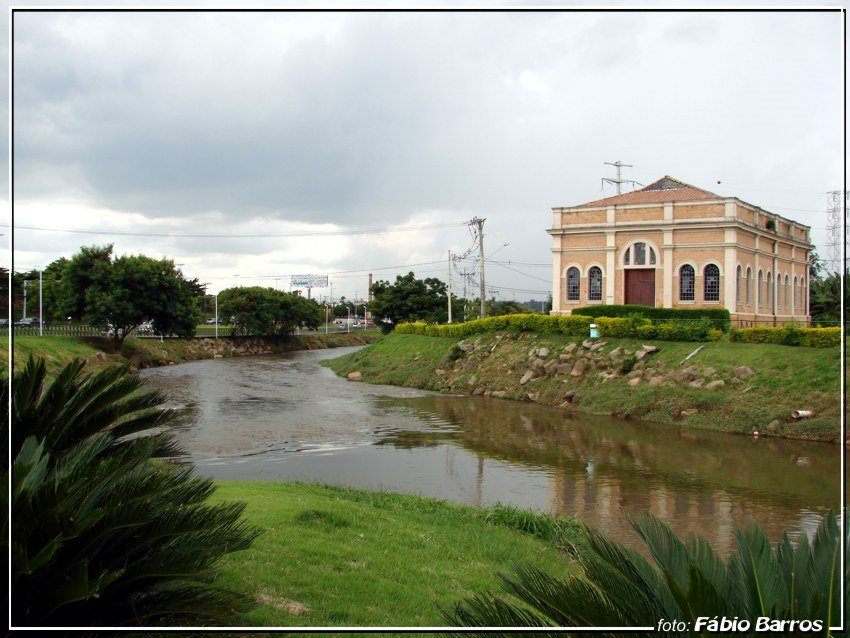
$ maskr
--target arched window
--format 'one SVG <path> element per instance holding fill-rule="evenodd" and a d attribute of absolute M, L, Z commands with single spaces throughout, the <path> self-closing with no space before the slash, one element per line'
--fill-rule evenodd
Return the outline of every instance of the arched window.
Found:
<path fill-rule="evenodd" d="M 789 296 L 788 292 L 789 284 L 789 277 L 786 273 L 784 280 L 783 291 L 783 307 L 788 310 Z"/>
<path fill-rule="evenodd" d="M 567 301 L 580 301 L 580 273 L 578 267 L 570 267 L 567 271 Z"/>
<path fill-rule="evenodd" d="M 695 275 L 693 267 L 686 264 L 681 267 L 679 273 L 679 284 L 680 292 L 679 299 L 682 301 L 694 301 Z"/>
<path fill-rule="evenodd" d="M 763 272 L 759 270 L 757 280 L 757 302 L 760 308 L 763 304 Z"/>
<path fill-rule="evenodd" d="M 624 256 L 624 265 L 631 265 L 635 266 L 652 265 L 656 265 L 656 255 L 654 249 L 643 242 L 638 242 L 626 249 Z"/>
<path fill-rule="evenodd" d="M 752 270 L 749 266 L 747 269 L 746 282 L 746 303 L 751 305 L 752 301 L 752 281 L 753 277 L 752 274 Z"/>
<path fill-rule="evenodd" d="M 602 272 L 601 268 L 597 266 L 593 266 L 588 271 L 588 301 L 602 301 Z"/>
<path fill-rule="evenodd" d="M 712 264 L 708 264 L 704 269 L 703 278 L 704 276 L 704 301 L 719 301 L 719 280 L 720 274 L 718 265 Z"/>
<path fill-rule="evenodd" d="M 807 284 L 805 276 L 801 276 L 800 281 L 800 310 L 805 312 L 806 308 L 807 292 Z"/>
<path fill-rule="evenodd" d="M 775 312 L 774 297 L 773 280 L 773 276 L 771 272 L 768 272 L 766 280 L 766 289 L 767 297 L 766 301 L 768 309 Z"/>
<path fill-rule="evenodd" d="M 739 303 L 742 301 L 742 266 L 738 265 L 736 273 L 736 302 Z"/>
<path fill-rule="evenodd" d="M 793 308 L 796 309 L 798 308 L 798 301 L 799 297 L 798 292 L 798 280 L 796 275 L 793 280 Z"/>

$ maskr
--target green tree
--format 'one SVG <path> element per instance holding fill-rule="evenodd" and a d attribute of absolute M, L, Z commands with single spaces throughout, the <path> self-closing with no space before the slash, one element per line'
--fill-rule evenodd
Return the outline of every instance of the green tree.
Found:
<path fill-rule="evenodd" d="M 823 278 L 811 280 L 809 288 L 810 300 L 810 313 L 814 324 L 831 324 L 836 325 L 841 319 L 841 308 L 842 286 L 841 276 L 836 273 Z M 850 308 L 850 291 L 844 290 L 844 297 L 845 310 Z M 846 272 L 845 279 L 850 276 L 850 272 Z"/>
<path fill-rule="evenodd" d="M 752 630 L 759 616 L 780 620 L 820 620 L 824 629 L 839 622 L 839 581 L 841 536 L 835 515 L 825 515 L 812 543 L 804 533 L 794 545 L 784 532 L 773 550 L 764 531 L 754 523 L 736 531 L 737 547 L 727 562 L 722 561 L 704 538 L 691 536 L 683 542 L 664 523 L 647 513 L 630 521 L 647 547 L 653 562 L 595 530 L 585 526 L 586 544 L 573 549 L 583 576 L 565 580 L 552 577 L 536 568 L 518 567 L 512 576 L 498 575 L 501 586 L 513 599 L 487 595 L 467 599 L 445 614 L 450 623 L 465 626 L 536 626 L 657 627 L 660 618 L 687 622 L 685 630 L 664 635 L 704 635 L 709 628 L 697 625 L 697 618 L 737 618 L 750 621 Z M 775 633 L 790 634 L 787 628 Z"/>
<path fill-rule="evenodd" d="M 219 293 L 219 316 L 228 320 L 232 325 L 232 335 L 284 335 L 291 334 L 298 328 L 317 329 L 324 319 L 324 313 L 316 302 L 297 295 L 269 288 L 255 286 L 230 288 Z"/>
<path fill-rule="evenodd" d="M 67 262 L 62 270 L 57 291 L 58 303 L 63 315 L 70 316 L 76 321 L 82 321 L 87 313 L 87 292 L 96 280 L 100 280 L 111 267 L 113 245 L 109 244 L 105 246 L 92 246 L 84 247 Z"/>
<path fill-rule="evenodd" d="M 495 316 L 515 314 L 534 314 L 536 310 L 512 300 L 505 300 L 497 302 L 493 301 L 487 303 L 487 316 Z"/>
<path fill-rule="evenodd" d="M 110 326 L 116 346 L 144 321 L 152 320 L 156 334 L 175 334 L 182 337 L 192 337 L 202 317 L 200 308 L 203 297 L 203 287 L 195 280 L 186 280 L 171 259 L 155 259 L 141 255 L 112 257 L 112 245 L 102 247 L 91 246 L 83 249 L 66 263 L 58 281 L 57 298 L 64 315 L 81 318 L 95 326 Z"/>
<path fill-rule="evenodd" d="M 445 282 L 435 278 L 417 279 L 412 271 L 403 276 L 398 275 L 393 285 L 383 279 L 373 283 L 371 290 L 374 300 L 368 305 L 376 322 L 384 333 L 390 332 L 399 322 L 422 321 L 433 323 L 444 323 L 448 320 L 447 290 Z M 458 300 L 452 306 L 454 319 L 460 320 L 463 306 L 462 302 Z"/>
<path fill-rule="evenodd" d="M 126 368 L 113 367 L 89 376 L 82 375 L 83 361 L 72 361 L 48 384 L 44 360 L 29 360 L 11 383 L 12 518 L 11 523 L 12 623 L 16 625 L 111 626 L 221 623 L 232 611 L 249 607 L 251 602 L 243 595 L 212 586 L 215 564 L 223 555 L 249 547 L 259 532 L 240 519 L 245 504 L 206 503 L 215 488 L 212 480 L 195 477 L 192 465 L 171 464 L 155 457 L 177 452 L 164 428 L 172 414 L 158 409 L 162 397 L 143 390 L 140 379 L 125 374 Z M 10 386 L 6 381 L 0 391 L 0 404 L 9 406 Z"/>

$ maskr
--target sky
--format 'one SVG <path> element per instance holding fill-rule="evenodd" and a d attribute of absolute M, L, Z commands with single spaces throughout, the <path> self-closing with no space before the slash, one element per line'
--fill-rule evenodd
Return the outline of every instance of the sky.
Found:
<path fill-rule="evenodd" d="M 487 294 L 498 299 L 544 299 L 551 289 L 551 207 L 577 205 L 617 193 L 601 179 L 616 176 L 608 162 L 623 161 L 623 177 L 646 185 L 666 174 L 723 196 L 733 196 L 812 227 L 812 240 L 821 257 L 828 257 L 827 192 L 844 188 L 844 85 L 842 15 L 837 12 L 577 11 L 465 12 L 74 12 L 61 10 L 14 13 L 13 78 L 14 199 L 2 201 L 6 224 L 13 215 L 13 250 L 0 251 L 2 261 L 20 271 L 72 255 L 85 245 L 114 243 L 114 253 L 173 258 L 185 275 L 206 283 L 211 294 L 238 284 L 290 288 L 290 275 L 327 274 L 333 287 L 313 289 L 312 297 L 364 297 L 369 278 L 393 280 L 400 272 L 447 279 L 449 250 L 457 256 L 451 285 L 462 291 L 462 271 L 475 269 L 470 219 L 484 218 Z M 9 49 L 0 63 L 9 68 Z M 0 139 L 8 147 L 9 130 Z"/>

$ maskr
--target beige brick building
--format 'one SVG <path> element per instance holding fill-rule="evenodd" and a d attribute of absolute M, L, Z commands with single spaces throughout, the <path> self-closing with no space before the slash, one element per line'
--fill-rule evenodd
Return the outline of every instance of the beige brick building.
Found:
<path fill-rule="evenodd" d="M 809 321 L 808 294 L 810 242 L 810 228 L 733 197 L 723 197 L 667 176 L 639 190 L 567 208 L 553 208 L 553 227 L 547 231 L 553 238 L 553 314 L 567 315 L 580 306 L 600 304 L 634 304 L 673 308 L 727 308 L 734 320 L 764 324 Z"/>

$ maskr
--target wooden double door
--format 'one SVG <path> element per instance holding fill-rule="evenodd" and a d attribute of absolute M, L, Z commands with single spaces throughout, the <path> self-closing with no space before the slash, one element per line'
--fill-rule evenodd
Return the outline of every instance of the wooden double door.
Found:
<path fill-rule="evenodd" d="M 628 269 L 624 270 L 625 276 L 625 304 L 631 304 L 649 306 L 655 307 L 655 269 L 651 268 L 649 269 Z"/>

